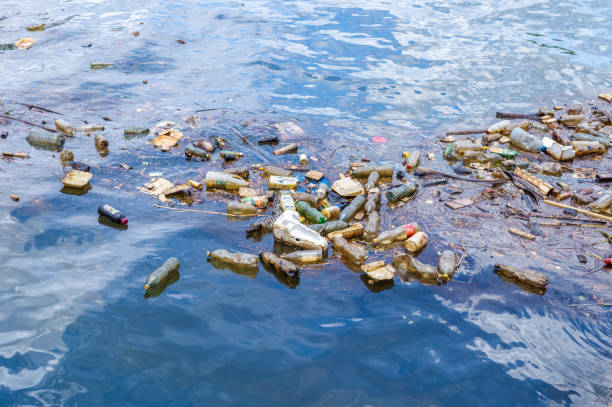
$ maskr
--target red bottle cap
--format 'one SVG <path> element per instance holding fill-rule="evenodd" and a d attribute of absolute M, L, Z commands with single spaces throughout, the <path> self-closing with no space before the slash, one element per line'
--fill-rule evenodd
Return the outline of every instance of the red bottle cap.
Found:
<path fill-rule="evenodd" d="M 612 264 L 612 258 L 606 258 L 605 260 L 604 258 L 604 262 L 607 266 L 608 265 Z"/>
<path fill-rule="evenodd" d="M 127 218 L 123 218 L 121 221 L 122 226 L 123 225 L 127 225 L 128 224 L 128 220 Z"/>
<path fill-rule="evenodd" d="M 403 225 L 403 227 L 406 231 L 407 233 L 408 238 L 416 233 L 414 226 L 411 224 L 406 224 L 408 225 Z"/>

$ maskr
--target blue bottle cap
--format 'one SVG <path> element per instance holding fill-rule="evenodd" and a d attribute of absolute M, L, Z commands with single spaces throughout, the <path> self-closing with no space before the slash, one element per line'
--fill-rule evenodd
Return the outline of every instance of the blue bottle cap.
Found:
<path fill-rule="evenodd" d="M 546 151 L 546 147 L 544 146 L 542 146 L 540 150 L 542 151 L 540 152 L 545 152 Z"/>

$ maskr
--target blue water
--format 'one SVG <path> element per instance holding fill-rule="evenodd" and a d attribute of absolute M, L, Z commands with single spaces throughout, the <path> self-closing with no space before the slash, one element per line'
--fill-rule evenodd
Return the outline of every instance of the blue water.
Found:
<path fill-rule="evenodd" d="M 273 248 L 271 235 L 260 240 L 244 238 L 245 221 L 227 222 L 224 216 L 167 212 L 151 207 L 156 200 L 137 191 L 156 171 L 175 182 L 200 177 L 219 164 L 185 162 L 180 151 L 161 154 L 144 138 L 124 139 L 123 127 L 133 125 L 151 126 L 164 119 L 179 122 L 188 138 L 233 127 L 248 132 L 274 122 L 296 120 L 306 133 L 300 148 L 319 160 L 311 164 L 331 172 L 327 159 L 335 146 L 351 145 L 336 156 L 344 170 L 351 152 L 383 162 L 398 162 L 399 151 L 415 147 L 429 149 L 436 136 L 450 128 L 490 125 L 496 110 L 527 112 L 538 107 L 593 99 L 598 92 L 612 90 L 612 5 L 607 1 L 430 1 L 426 2 L 346 1 L 27 1 L 4 0 L 0 5 L 0 43 L 11 44 L 23 36 L 36 39 L 28 51 L 0 47 L 1 107 L 31 121 L 52 123 L 56 116 L 28 110 L 17 102 L 37 104 L 63 113 L 71 123 L 105 121 L 112 154 L 101 158 L 85 135 L 66 143 L 78 159 L 93 165 L 92 190 L 81 197 L 60 192 L 63 172 L 56 154 L 31 148 L 24 139 L 30 128 L 18 123 L 3 125 L 11 134 L 0 142 L 2 151 L 29 151 L 30 160 L 0 161 L 0 404 L 38 406 L 336 405 L 511 406 L 558 405 L 606 405 L 612 401 L 611 324 L 609 307 L 598 306 L 596 300 L 611 303 L 609 272 L 583 276 L 585 269 L 563 245 L 535 246 L 530 251 L 501 253 L 516 264 L 536 263 L 547 272 L 552 284 L 544 297 L 528 293 L 499 279 L 490 271 L 500 254 L 486 245 L 496 232 L 444 230 L 436 213 L 407 211 L 429 229 L 431 242 L 421 258 L 431 263 L 450 240 L 470 239 L 465 266 L 447 286 L 428 286 L 396 279 L 392 287 L 376 292 L 336 259 L 305 271 L 299 285 L 292 290 L 261 267 L 255 279 L 213 267 L 204 260 L 207 249 L 226 248 L 255 253 Z M 181 259 L 180 279 L 157 298 L 144 299 L 144 277 L 171 256 Z M 100 201 L 116 206 L 129 215 L 129 229 L 122 231 L 99 225 L 95 211 Z M 224 203 L 204 196 L 193 208 L 223 211 Z M 584 240 L 585 255 L 597 234 L 574 233 L 571 238 Z M 114 67 L 92 72 L 90 62 L 112 62 Z M 46 31 L 27 32 L 25 26 L 45 22 Z M 185 124 L 181 119 L 198 113 L 198 125 Z M 388 143 L 375 144 L 372 136 L 386 136 Z M 130 173 L 117 167 L 120 162 L 134 166 Z M 547 262 L 535 250 L 554 254 Z M 21 196 L 17 203 L 7 199 L 11 192 Z"/>

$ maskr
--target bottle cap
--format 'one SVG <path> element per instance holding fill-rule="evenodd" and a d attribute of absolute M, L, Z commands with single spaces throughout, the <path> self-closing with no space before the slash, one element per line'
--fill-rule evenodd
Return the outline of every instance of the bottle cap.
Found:
<path fill-rule="evenodd" d="M 545 152 L 546 151 L 546 147 L 544 146 L 542 146 L 540 150 L 541 152 Z"/>
<path fill-rule="evenodd" d="M 128 224 L 128 220 L 127 218 L 123 218 L 121 221 L 122 226 L 123 225 L 127 225 Z"/>
<path fill-rule="evenodd" d="M 612 258 L 606 258 L 605 260 L 604 258 L 604 262 L 607 266 L 608 265 L 612 264 Z"/>

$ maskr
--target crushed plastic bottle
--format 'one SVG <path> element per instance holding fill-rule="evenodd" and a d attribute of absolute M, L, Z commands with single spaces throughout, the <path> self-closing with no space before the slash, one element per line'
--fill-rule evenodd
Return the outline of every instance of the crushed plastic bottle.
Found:
<path fill-rule="evenodd" d="M 380 214 L 376 211 L 372 211 L 367 214 L 367 218 L 363 233 L 364 239 L 369 242 L 373 240 L 377 236 L 380 225 Z"/>
<path fill-rule="evenodd" d="M 206 256 L 210 259 L 232 265 L 250 268 L 254 268 L 257 267 L 259 261 L 258 256 L 250 254 L 237 252 L 233 253 L 223 249 L 218 249 L 212 252 L 207 251 Z"/>
<path fill-rule="evenodd" d="M 310 221 L 314 223 L 319 224 L 326 223 L 327 219 L 321 212 L 309 205 L 309 203 L 304 201 L 297 201 L 295 205 L 298 212 Z"/>
<path fill-rule="evenodd" d="M 344 221 L 348 221 L 354 217 L 357 213 L 357 212 L 361 211 L 365 204 L 366 198 L 364 195 L 357 195 L 350 204 L 343 209 L 339 215 L 339 220 Z"/>
<path fill-rule="evenodd" d="M 226 214 L 237 215 L 237 214 L 244 215 L 255 215 L 257 212 L 257 208 L 251 204 L 242 202 L 228 201 L 226 207 Z"/>
<path fill-rule="evenodd" d="M 238 176 L 231 174 L 220 172 L 212 171 L 208 171 L 206 175 L 205 181 L 205 185 L 209 188 L 215 188 L 231 190 L 236 190 L 242 187 L 248 187 L 249 183 Z"/>
<path fill-rule="evenodd" d="M 373 172 L 378 172 L 379 176 L 385 178 L 392 177 L 394 172 L 393 166 L 368 166 L 364 167 L 360 167 L 352 169 L 352 176 L 358 178 L 365 178 L 369 176 Z"/>
<path fill-rule="evenodd" d="M 245 180 L 249 179 L 250 172 L 250 168 L 247 166 L 239 166 L 241 167 L 236 167 L 224 169 L 223 171 L 224 173 L 233 174 L 238 176 Z"/>
<path fill-rule="evenodd" d="M 196 147 L 193 145 L 189 145 L 185 147 L 185 156 L 190 159 L 195 158 L 193 157 L 198 158 L 204 160 L 209 160 L 210 158 L 210 154 L 204 150 Z"/>
<path fill-rule="evenodd" d="M 65 134 L 72 135 L 74 132 L 74 127 L 72 126 L 62 119 L 57 119 L 55 122 L 55 128 Z"/>
<path fill-rule="evenodd" d="M 171 278 L 172 274 L 177 273 L 180 267 L 180 263 L 178 259 L 172 257 L 167 260 L 157 269 L 147 276 L 146 281 L 144 287 L 146 292 L 147 291 L 163 285 Z"/>
<path fill-rule="evenodd" d="M 321 250 L 304 250 L 302 251 L 297 251 L 281 255 L 281 259 L 289 261 L 293 263 L 305 264 L 310 263 L 315 263 L 319 262 L 323 260 L 323 254 Z"/>
<path fill-rule="evenodd" d="M 327 235 L 327 239 L 332 239 L 337 236 L 342 237 L 346 239 L 349 239 L 357 237 L 362 236 L 363 232 L 363 226 L 359 223 L 355 223 L 349 227 L 332 232 Z"/>
<path fill-rule="evenodd" d="M 542 151 L 543 144 L 540 137 L 534 135 L 527 132 L 521 128 L 517 127 L 511 132 L 510 136 L 510 140 L 512 144 L 524 150 L 536 153 Z"/>
<path fill-rule="evenodd" d="M 415 222 L 403 225 L 390 230 L 384 231 L 379 234 L 374 240 L 373 243 L 376 245 L 386 245 L 391 244 L 394 242 L 403 241 L 414 235 L 420 231 L 420 226 Z"/>
<path fill-rule="evenodd" d="M 99 205 L 98 210 L 98 214 L 104 218 L 108 219 L 114 223 L 121 225 L 127 225 L 128 221 L 127 217 L 118 210 L 107 204 Z"/>
<path fill-rule="evenodd" d="M 456 267 L 456 257 L 454 253 L 450 250 L 444 250 L 441 254 L 438 263 L 438 271 L 441 277 L 442 281 L 446 283 L 453 278 Z"/>
<path fill-rule="evenodd" d="M 417 185 L 414 183 L 407 183 L 400 186 L 393 188 L 389 189 L 386 193 L 387 200 L 389 203 L 393 203 L 405 198 L 411 196 L 415 193 L 417 189 Z"/>
<path fill-rule="evenodd" d="M 291 210 L 287 210 L 282 213 L 275 222 L 273 226 L 273 230 L 274 240 L 307 249 L 320 249 L 324 252 L 327 252 L 327 241 L 318 233 L 300 222 L 300 217 L 297 211 Z"/>
<path fill-rule="evenodd" d="M 377 210 L 380 204 L 381 193 L 379 188 L 375 188 L 369 191 L 366 199 L 365 208 L 366 213 L 370 213 Z"/>
<path fill-rule="evenodd" d="M 31 145 L 36 146 L 56 149 L 60 151 L 63 147 L 65 139 L 63 135 L 56 134 L 31 133 L 26 137 L 26 141 Z"/>
<path fill-rule="evenodd" d="M 379 180 L 380 176 L 378 172 L 374 171 L 369 174 L 366 184 L 364 186 L 366 193 L 368 193 L 372 190 L 377 187 L 377 184 Z"/>
<path fill-rule="evenodd" d="M 363 264 L 367 256 L 365 250 L 361 246 L 354 244 L 350 244 L 347 240 L 342 237 L 336 236 L 332 240 L 334 251 L 341 253 L 344 258 L 350 262 L 359 265 Z"/>
<path fill-rule="evenodd" d="M 344 229 L 349 227 L 348 223 L 344 221 L 337 220 L 335 221 L 331 221 L 324 223 L 320 224 L 308 225 L 309 228 L 315 231 L 324 236 L 332 232 Z"/>
<path fill-rule="evenodd" d="M 494 271 L 513 281 L 541 290 L 545 291 L 548 284 L 548 278 L 541 273 L 527 269 L 522 269 L 522 270 L 512 266 L 500 264 L 495 264 Z"/>
<path fill-rule="evenodd" d="M 572 160 L 575 156 L 575 152 L 571 146 L 564 146 L 556 142 L 547 136 L 542 139 L 542 143 L 545 148 L 546 153 L 550 155 L 557 160 L 561 161 L 564 160 Z"/>
<path fill-rule="evenodd" d="M 427 244 L 428 240 L 428 236 L 424 232 L 420 231 L 412 236 L 406 240 L 405 245 L 406 249 L 411 252 L 416 252 L 420 250 Z"/>

